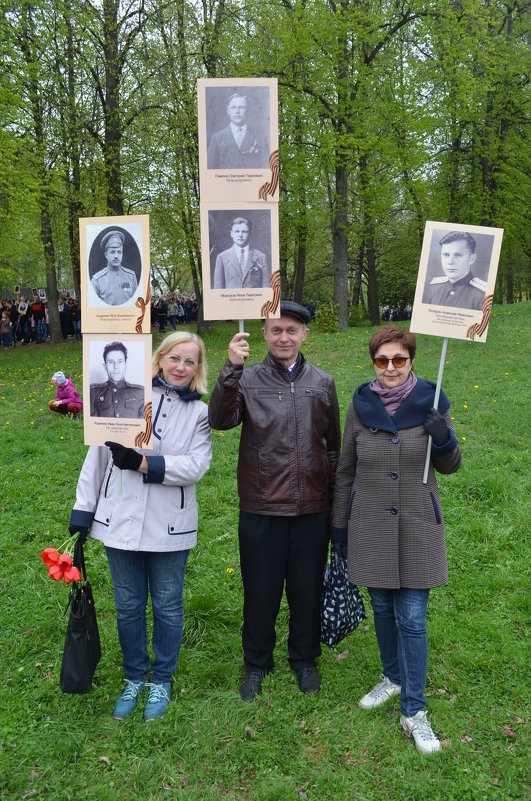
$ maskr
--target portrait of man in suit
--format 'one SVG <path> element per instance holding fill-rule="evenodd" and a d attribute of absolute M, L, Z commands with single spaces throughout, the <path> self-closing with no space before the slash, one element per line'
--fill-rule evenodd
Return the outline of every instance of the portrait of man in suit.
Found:
<path fill-rule="evenodd" d="M 252 87 L 246 92 L 233 92 L 228 98 L 226 104 L 226 114 L 222 128 L 215 131 L 209 138 L 207 152 L 207 169 L 229 168 L 236 169 L 267 168 L 269 164 L 269 134 L 268 121 L 259 118 L 264 117 L 260 110 L 260 103 L 251 105 L 252 93 Z"/>
<path fill-rule="evenodd" d="M 270 286 L 271 268 L 266 256 L 263 252 L 251 246 L 250 241 L 253 226 L 250 217 L 236 216 L 231 220 L 230 229 L 230 235 L 233 245 L 217 255 L 215 262 L 213 289 L 242 288 L 262 288 Z"/>

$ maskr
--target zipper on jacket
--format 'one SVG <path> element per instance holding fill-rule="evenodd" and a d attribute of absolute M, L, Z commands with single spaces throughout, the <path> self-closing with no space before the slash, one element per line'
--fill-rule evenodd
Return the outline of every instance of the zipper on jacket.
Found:
<path fill-rule="evenodd" d="M 184 507 L 184 487 L 181 486 L 181 509 L 185 508 Z"/>
<path fill-rule="evenodd" d="M 296 446 L 298 441 L 298 425 L 296 403 L 294 386 L 294 382 L 290 380 L 290 391 L 292 398 L 295 428 L 295 446 L 294 450 L 296 461 L 296 471 L 297 485 L 299 492 L 299 513 L 303 503 L 303 492 L 301 488 L 300 473 L 300 467 L 298 451 Z"/>
<path fill-rule="evenodd" d="M 106 484 L 105 486 L 104 497 L 107 497 L 107 492 L 110 480 L 113 470 L 114 463 L 111 463 L 111 465 Z"/>

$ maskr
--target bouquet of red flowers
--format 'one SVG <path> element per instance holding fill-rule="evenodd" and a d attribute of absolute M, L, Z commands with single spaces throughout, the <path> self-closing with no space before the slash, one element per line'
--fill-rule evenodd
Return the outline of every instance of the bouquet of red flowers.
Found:
<path fill-rule="evenodd" d="M 66 584 L 80 581 L 82 577 L 79 569 L 72 562 L 72 557 L 67 550 L 60 554 L 58 550 L 52 547 L 47 547 L 39 555 L 48 568 L 48 576 L 56 581 L 64 580 Z M 66 549 L 71 543 L 66 544 Z"/>

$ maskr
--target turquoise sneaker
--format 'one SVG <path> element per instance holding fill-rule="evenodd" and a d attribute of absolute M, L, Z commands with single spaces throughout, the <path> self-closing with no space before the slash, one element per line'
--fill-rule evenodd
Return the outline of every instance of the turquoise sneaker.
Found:
<path fill-rule="evenodd" d="M 137 705 L 139 694 L 144 690 L 145 682 L 138 680 L 131 680 L 125 679 L 126 686 L 120 697 L 118 698 L 113 711 L 113 718 L 117 720 L 122 720 L 130 714 Z"/>
<path fill-rule="evenodd" d="M 163 717 L 167 706 L 170 702 L 171 698 L 171 682 L 164 682 L 160 683 L 147 683 L 146 686 L 150 688 L 148 698 L 144 712 L 144 720 L 147 721 L 158 719 Z"/>

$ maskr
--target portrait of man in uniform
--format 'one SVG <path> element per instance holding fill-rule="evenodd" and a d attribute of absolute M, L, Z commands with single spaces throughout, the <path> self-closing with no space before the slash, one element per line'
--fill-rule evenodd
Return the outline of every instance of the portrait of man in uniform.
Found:
<path fill-rule="evenodd" d="M 269 89 L 265 87 L 248 87 L 244 90 L 231 91 L 226 88 L 207 88 L 207 169 L 263 169 L 269 166 L 270 149 L 269 114 Z"/>
<path fill-rule="evenodd" d="M 114 418 L 142 418 L 144 409 L 144 387 L 137 384 L 130 383 L 126 380 L 128 351 L 123 342 L 114 341 L 106 344 L 103 350 L 103 366 L 108 378 L 104 383 L 90 383 L 90 415 L 95 417 Z"/>
<path fill-rule="evenodd" d="M 130 237 L 131 242 L 126 242 L 126 233 L 117 227 L 113 227 L 105 230 L 99 241 L 95 240 L 92 249 L 89 262 L 89 272 L 92 264 L 98 261 L 98 268 L 91 272 L 90 284 L 100 301 L 111 306 L 120 306 L 130 302 L 136 294 L 140 275 L 140 257 L 135 241 Z M 124 263 L 124 253 L 127 245 L 127 256 L 135 256 L 136 268 Z M 106 264 L 100 269 L 102 261 Z"/>
<path fill-rule="evenodd" d="M 437 272 L 442 268 L 444 274 L 431 277 L 428 273 L 424 290 L 423 302 L 429 304 L 474 310 L 481 310 L 488 283 L 475 273 L 474 269 L 478 261 L 478 241 L 470 232 L 456 230 L 447 232 L 438 241 L 439 248 Z M 479 235 L 485 240 L 493 238 L 483 235 Z M 432 243 L 432 251 L 438 250 Z M 490 253 L 486 263 L 488 267 Z"/>

